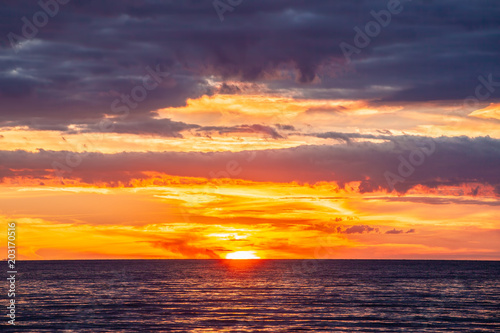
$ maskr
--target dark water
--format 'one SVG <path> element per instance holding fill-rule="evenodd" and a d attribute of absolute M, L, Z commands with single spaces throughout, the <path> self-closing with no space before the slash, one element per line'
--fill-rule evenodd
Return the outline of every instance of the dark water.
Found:
<path fill-rule="evenodd" d="M 17 324 L 14 331 L 47 332 L 248 332 L 499 332 L 500 278 L 500 262 L 327 260 L 312 261 L 294 260 L 219 261 L 215 260 L 127 260 L 123 261 L 54 261 L 22 262 L 18 264 Z M 2 287 L 3 304 L 5 304 L 5 282 Z M 2 325 L 2 331 L 10 331 L 8 327 Z"/>

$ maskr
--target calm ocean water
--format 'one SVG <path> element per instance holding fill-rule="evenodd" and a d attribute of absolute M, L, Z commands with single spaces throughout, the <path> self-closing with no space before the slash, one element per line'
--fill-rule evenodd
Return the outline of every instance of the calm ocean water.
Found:
<path fill-rule="evenodd" d="M 22 262 L 18 264 L 17 324 L 14 331 L 45 332 L 329 332 L 499 332 L 500 280 L 500 262 L 329 260 L 308 261 L 298 260 L 125 260 L 121 261 L 40 261 Z M 3 305 L 6 297 L 4 282 L 2 291 Z M 1 331 L 10 331 L 4 325 Z"/>

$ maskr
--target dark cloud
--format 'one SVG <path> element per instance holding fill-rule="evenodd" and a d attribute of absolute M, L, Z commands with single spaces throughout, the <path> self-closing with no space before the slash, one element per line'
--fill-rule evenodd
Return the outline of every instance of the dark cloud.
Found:
<path fill-rule="evenodd" d="M 329 223 L 316 223 L 308 225 L 302 229 L 307 230 L 316 230 L 321 231 L 326 233 L 347 234 L 349 235 L 354 234 L 370 234 L 368 233 L 380 234 L 380 228 L 377 226 L 364 225 L 360 224 L 354 225 L 350 225 L 336 224 L 331 222 Z M 410 229 L 406 231 L 393 228 L 393 229 L 385 232 L 385 234 L 401 234 L 406 233 L 408 234 L 417 232 L 415 229 Z M 342 221 L 342 218 L 336 218 L 335 221 L 337 222 Z"/>
<path fill-rule="evenodd" d="M 353 133 L 331 132 L 323 132 L 325 133 L 308 134 L 314 136 L 321 138 L 328 139 L 334 139 L 345 142 L 351 142 L 351 139 L 380 139 L 387 140 L 402 141 L 400 140 L 409 137 L 407 136 L 403 136 L 381 135 L 377 135 L 357 133 Z"/>
<path fill-rule="evenodd" d="M 88 125 L 82 128 L 81 132 L 109 132 L 122 133 L 137 134 L 152 135 L 168 137 L 182 137 L 181 132 L 192 129 L 201 127 L 193 124 L 185 124 L 187 123 L 173 121 L 169 119 L 162 119 L 140 118 L 138 119 L 128 119 L 128 121 L 110 121 L 109 123 L 101 122 L 92 125 Z"/>
<path fill-rule="evenodd" d="M 215 131 L 220 134 L 241 133 L 258 133 L 266 135 L 271 137 L 274 139 L 281 139 L 284 137 L 276 131 L 273 127 L 257 124 L 251 125 L 242 125 L 229 127 L 225 126 L 207 126 L 199 128 L 198 130 L 208 132 Z"/>
<path fill-rule="evenodd" d="M 296 130 L 294 126 L 290 125 L 279 124 L 275 124 L 276 127 L 281 130 L 288 131 L 294 131 Z"/>
<path fill-rule="evenodd" d="M 23 171 L 31 171 L 34 176 L 47 177 L 52 174 L 51 169 L 55 162 L 70 166 L 69 170 L 63 172 L 64 177 L 78 179 L 90 183 L 107 181 L 127 183 L 131 178 L 145 178 L 144 171 L 154 171 L 177 176 L 234 178 L 258 181 L 291 182 L 312 183 L 322 181 L 335 181 L 341 186 L 356 181 L 361 183 L 360 192 L 391 189 L 385 173 L 390 172 L 403 178 L 395 186 L 396 190 L 402 193 L 417 185 L 423 185 L 430 188 L 467 183 L 486 184 L 495 187 L 500 185 L 500 140 L 484 137 L 472 139 L 464 137 L 443 138 L 434 138 L 435 152 L 429 156 L 408 175 L 398 174 L 403 159 L 408 161 L 413 150 L 406 150 L 394 142 L 382 143 L 358 143 L 317 146 L 304 146 L 286 149 L 253 151 L 200 153 L 196 152 L 132 153 L 103 154 L 99 153 L 80 154 L 62 151 L 56 152 L 42 150 L 34 153 L 22 151 L 0 151 L 0 177 L 12 177 Z M 419 149 L 428 148 L 424 143 Z"/>
<path fill-rule="evenodd" d="M 351 138 L 358 137 L 360 136 L 354 133 L 348 133 L 332 132 L 328 132 L 326 133 L 322 133 L 314 135 L 315 136 L 322 138 L 329 139 L 335 139 L 340 141 L 347 142 L 346 143 L 351 141 Z"/>
<path fill-rule="evenodd" d="M 358 233 L 360 234 L 364 233 L 377 232 L 379 231 L 379 228 L 372 227 L 367 225 L 355 225 L 342 230 L 341 226 L 337 228 L 337 233 L 354 234 Z"/>
<path fill-rule="evenodd" d="M 404 11 L 392 17 L 391 23 L 358 54 L 353 56 L 353 62 L 346 67 L 344 56 L 339 46 L 340 42 L 353 43 L 355 26 L 362 27 L 373 18 L 369 12 L 387 8 L 387 0 L 365 1 L 346 1 L 261 0 L 245 1 L 231 12 L 226 13 L 227 18 L 221 24 L 210 0 L 158 1 L 154 0 L 92 1 L 73 0 L 59 8 L 59 13 L 40 29 L 33 41 L 21 44 L 16 54 L 8 45 L 7 36 L 10 32 L 20 35 L 23 25 L 22 16 L 32 20 L 33 14 L 41 10 L 36 1 L 8 1 L 0 7 L 0 31 L 4 44 L 0 51 L 0 121 L 26 121 L 31 117 L 78 121 L 89 118 L 99 118 L 110 112 L 110 105 L 117 95 L 129 93 L 147 73 L 146 68 L 160 64 L 172 74 L 132 111 L 136 114 L 148 114 L 159 108 L 184 105 L 186 99 L 215 92 L 206 79 L 212 75 L 226 79 L 267 82 L 271 89 L 294 89 L 301 97 L 328 98 L 357 98 L 379 100 L 385 103 L 395 101 L 461 100 L 474 93 L 480 75 L 492 74 L 497 82 L 500 78 L 499 58 L 500 5 L 498 1 L 463 2 L 444 0 L 428 2 L 414 1 L 404 3 Z M 220 89 L 220 93 L 238 93 L 238 87 L 226 84 Z M 491 100 L 498 99 L 498 93 L 491 93 Z"/>
<path fill-rule="evenodd" d="M 229 85 L 225 83 L 224 82 L 220 88 L 219 87 L 218 93 L 221 94 L 236 94 L 241 93 L 241 89 L 238 86 L 234 85 Z"/>
<path fill-rule="evenodd" d="M 414 229 L 410 229 L 405 232 L 403 231 L 405 230 L 398 230 L 395 228 L 391 229 L 393 230 L 389 230 L 384 233 L 387 234 L 400 234 L 407 233 L 405 234 L 414 233 L 417 231 Z"/>
<path fill-rule="evenodd" d="M 405 231 L 401 230 L 396 230 L 395 228 L 391 230 L 385 232 L 385 234 L 401 234 Z"/>
<path fill-rule="evenodd" d="M 167 118 L 161 119 L 152 118 L 148 116 L 137 116 L 133 115 L 128 117 L 98 118 L 83 120 L 77 122 L 69 121 L 63 121 L 55 119 L 35 117 L 25 121 L 20 120 L 16 121 L 8 121 L 0 122 L 0 127 L 8 128 L 18 126 L 22 126 L 32 130 L 37 130 L 60 131 L 68 134 L 85 133 L 123 133 L 143 135 L 149 135 L 182 138 L 181 132 L 202 127 L 199 125 L 173 121 Z M 76 127 L 70 129 L 68 125 L 76 125 Z"/>
<path fill-rule="evenodd" d="M 147 115 L 143 116 L 129 115 L 129 112 L 123 116 L 107 118 L 98 118 L 83 120 L 77 122 L 69 121 L 63 121 L 56 119 L 34 117 L 27 120 L 7 121 L 0 122 L 0 128 L 10 128 L 18 126 L 24 127 L 30 130 L 38 130 L 57 131 L 64 132 L 68 134 L 87 133 L 123 133 L 132 134 L 182 138 L 182 132 L 194 129 L 199 132 L 209 136 L 212 132 L 216 132 L 221 135 L 228 134 L 237 134 L 246 133 L 261 134 L 274 139 L 282 139 L 285 137 L 277 131 L 291 131 L 296 129 L 291 125 L 286 125 L 276 124 L 275 127 L 258 124 L 247 125 L 247 124 L 232 126 L 203 126 L 195 124 L 173 121 L 167 118 L 153 118 Z M 68 125 L 77 125 L 70 129 Z"/>
<path fill-rule="evenodd" d="M 312 108 L 310 108 L 304 112 L 308 114 L 313 114 L 317 113 L 321 114 L 322 113 L 326 114 L 333 113 L 340 113 L 348 110 L 347 108 L 340 106 L 337 107 L 323 108 L 316 107 Z"/>
<path fill-rule="evenodd" d="M 473 196 L 477 196 L 479 192 L 479 188 L 481 187 L 477 186 L 476 188 L 472 189 L 470 194 Z"/>

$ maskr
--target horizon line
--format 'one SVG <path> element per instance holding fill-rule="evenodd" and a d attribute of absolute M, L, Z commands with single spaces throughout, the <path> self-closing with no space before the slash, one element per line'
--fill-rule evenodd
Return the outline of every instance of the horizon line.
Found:
<path fill-rule="evenodd" d="M 123 258 L 113 259 L 100 258 L 98 259 L 43 259 L 15 260 L 18 262 L 43 261 L 147 261 L 160 260 L 164 261 L 171 260 L 181 261 L 186 260 L 215 261 L 260 261 L 279 260 L 312 261 L 323 261 L 327 260 L 334 261 L 332 260 L 343 261 L 478 261 L 485 262 L 487 261 L 496 262 L 500 261 L 500 259 L 403 259 L 386 259 L 382 258 L 378 259 L 365 259 L 361 258 L 353 259 L 344 258 L 326 259 L 296 259 L 290 258 L 286 259 L 270 258 L 248 259 L 236 259 L 214 258 L 208 258 L 204 259 L 196 258 L 166 258 L 144 259 L 146 258 L 132 259 Z M 9 259 L 2 259 L 0 262 L 7 262 Z"/>

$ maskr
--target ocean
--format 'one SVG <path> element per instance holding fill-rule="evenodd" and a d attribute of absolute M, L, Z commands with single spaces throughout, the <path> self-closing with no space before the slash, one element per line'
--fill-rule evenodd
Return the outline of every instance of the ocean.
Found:
<path fill-rule="evenodd" d="M 45 332 L 346 332 L 500 332 L 500 262 L 472 261 L 342 260 L 85 260 L 81 261 L 22 261 L 17 264 L 16 327 L 6 326 L 7 316 L 2 323 L 2 331 Z M 1 296 L 6 305 L 6 290 Z"/>

